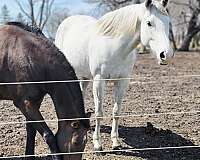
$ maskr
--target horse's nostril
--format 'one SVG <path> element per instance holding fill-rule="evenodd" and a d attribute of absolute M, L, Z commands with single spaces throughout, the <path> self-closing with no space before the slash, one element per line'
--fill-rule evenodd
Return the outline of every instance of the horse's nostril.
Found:
<path fill-rule="evenodd" d="M 161 52 L 160 57 L 161 59 L 165 59 L 165 55 L 164 52 Z"/>

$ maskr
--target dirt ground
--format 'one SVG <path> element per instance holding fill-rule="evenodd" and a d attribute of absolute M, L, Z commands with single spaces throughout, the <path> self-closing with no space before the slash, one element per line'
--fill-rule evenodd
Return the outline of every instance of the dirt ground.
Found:
<path fill-rule="evenodd" d="M 133 76 L 135 79 L 131 81 L 129 88 L 123 100 L 123 115 L 129 115 L 136 114 L 140 116 L 122 118 L 119 130 L 121 143 L 124 149 L 131 148 L 139 149 L 148 148 L 171 147 L 200 145 L 200 113 L 188 114 L 166 115 L 160 115 L 160 113 L 173 112 L 183 112 L 200 111 L 200 76 L 183 76 L 186 75 L 200 75 L 200 53 L 195 52 L 185 53 L 182 52 L 177 54 L 171 65 L 167 66 L 160 66 L 156 64 L 156 60 L 150 54 L 139 55 L 138 60 L 133 72 Z M 124 159 L 129 160 L 200 160 L 200 149 L 191 149 L 170 149 L 160 150 L 138 151 L 114 153 L 108 153 L 103 156 L 98 156 L 95 154 L 87 154 L 83 157 L 89 160 L 111 160 L 120 160 Z M 24 124 L 13 125 L 0 125 L 0 157 L 3 157 L 17 155 L 24 155 L 26 135 Z M 12 121 L 22 121 L 25 119 L 18 110 L 13 106 L 11 101 L 0 101 L 0 123 Z M 102 136 L 103 146 L 105 150 L 110 150 L 112 145 L 110 137 L 111 127 L 111 120 L 106 119 L 102 123 Z M 47 96 L 44 101 L 41 108 L 42 113 L 46 119 L 55 119 L 55 114 L 52 102 L 48 96 Z M 104 116 L 109 116 L 112 112 L 112 85 L 110 82 L 106 91 L 107 92 L 104 104 Z M 43 154 L 50 153 L 46 146 L 41 137 L 37 134 L 36 147 L 36 154 Z M 86 109 L 94 112 L 91 85 L 90 83 L 85 102 Z M 92 140 L 92 130 L 89 134 L 87 146 L 85 151 L 93 151 Z M 56 122 L 48 124 L 56 133 Z M 154 128 L 146 128 L 148 122 L 154 126 Z M 92 128 L 94 128 L 94 121 L 91 121 Z M 43 157 L 39 159 L 48 159 L 48 157 Z M 143 115 L 146 114 L 151 114 L 151 113 L 156 115 Z"/>

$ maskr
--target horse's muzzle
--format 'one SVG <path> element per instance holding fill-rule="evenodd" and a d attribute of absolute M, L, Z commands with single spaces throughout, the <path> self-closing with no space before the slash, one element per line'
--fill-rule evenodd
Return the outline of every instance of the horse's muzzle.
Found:
<path fill-rule="evenodd" d="M 160 60 L 160 65 L 168 65 L 168 61 L 166 60 L 162 60 L 161 62 Z"/>

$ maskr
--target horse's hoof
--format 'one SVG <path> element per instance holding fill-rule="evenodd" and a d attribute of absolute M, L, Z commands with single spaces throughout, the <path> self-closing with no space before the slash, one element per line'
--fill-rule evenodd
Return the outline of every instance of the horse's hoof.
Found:
<path fill-rule="evenodd" d="M 117 146 L 113 147 L 113 153 L 118 154 L 116 155 L 121 155 L 123 151 L 122 152 L 123 147 L 120 145 L 121 146 Z"/>
<path fill-rule="evenodd" d="M 106 154 L 107 153 L 103 152 L 103 148 L 101 147 L 99 148 L 94 148 L 95 154 L 98 156 L 105 156 Z"/>

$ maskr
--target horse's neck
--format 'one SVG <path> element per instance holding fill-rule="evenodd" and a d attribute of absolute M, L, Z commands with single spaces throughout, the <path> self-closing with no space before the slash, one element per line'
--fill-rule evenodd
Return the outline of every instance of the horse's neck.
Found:
<path fill-rule="evenodd" d="M 78 86 L 75 85 L 77 84 L 71 84 L 62 83 L 58 84 L 51 84 L 54 85 L 49 93 L 53 101 L 57 115 L 58 119 L 66 119 L 82 117 L 85 118 L 85 114 L 83 100 L 81 92 L 79 90 Z"/>
<path fill-rule="evenodd" d="M 122 8 L 108 13 L 101 18 L 100 19 L 98 22 L 98 32 L 101 34 L 108 36 L 118 37 L 119 36 L 126 35 L 133 36 L 134 34 L 140 30 L 141 17 L 142 15 L 141 13 L 143 12 L 144 6 L 143 4 L 137 4 L 128 6 Z"/>
<path fill-rule="evenodd" d="M 79 84 L 77 83 L 69 84 L 55 84 L 53 88 L 54 88 L 50 95 L 53 101 L 55 108 L 58 120 L 58 129 L 59 130 L 64 127 L 66 127 L 66 125 L 63 125 L 68 121 L 63 121 L 68 119 L 69 120 L 81 118 L 87 118 L 84 108 L 84 104 L 81 92 L 79 88 Z M 83 127 L 89 128 L 89 120 L 85 119 L 84 120 L 80 120 L 80 122 L 85 126 Z M 68 87 L 67 86 L 67 85 L 71 85 L 72 88 Z"/>

